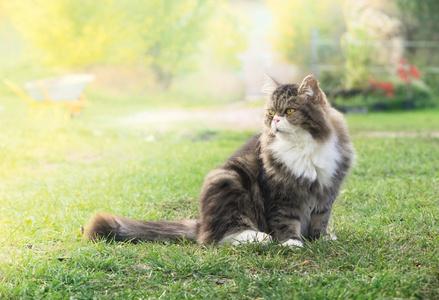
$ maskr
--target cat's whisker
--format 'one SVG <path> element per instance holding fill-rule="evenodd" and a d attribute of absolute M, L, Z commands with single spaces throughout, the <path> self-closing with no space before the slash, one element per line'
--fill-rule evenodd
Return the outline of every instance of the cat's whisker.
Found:
<path fill-rule="evenodd" d="M 288 128 L 288 130 L 287 130 L 290 135 L 291 135 L 293 142 L 295 142 L 295 144 L 298 140 L 298 137 L 296 133 L 292 128 Z"/>

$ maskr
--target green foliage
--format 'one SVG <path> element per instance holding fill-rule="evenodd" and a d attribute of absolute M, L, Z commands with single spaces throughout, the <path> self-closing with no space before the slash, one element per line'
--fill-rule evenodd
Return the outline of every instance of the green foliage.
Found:
<path fill-rule="evenodd" d="M 246 27 L 243 18 L 234 13 L 230 6 L 225 3 L 220 4 L 215 14 L 208 23 L 208 32 L 205 44 L 208 53 L 211 53 L 210 57 L 214 59 L 218 65 L 226 68 L 229 67 L 236 69 L 240 68 L 242 62 L 237 58 L 237 53 L 244 52 L 247 46 L 247 41 L 245 37 Z"/>
<path fill-rule="evenodd" d="M 275 27 L 275 46 L 285 59 L 299 67 L 309 69 L 311 60 L 310 38 L 312 29 L 316 28 L 319 32 L 318 43 L 316 51 L 318 64 L 340 66 L 338 70 L 329 69 L 329 71 L 318 74 L 321 82 L 334 88 L 341 85 L 348 90 L 367 89 L 369 77 L 377 75 L 376 71 L 394 73 L 400 58 L 404 56 L 419 68 L 436 67 L 439 63 L 439 58 L 436 47 L 421 47 L 417 48 L 409 46 L 404 49 L 403 40 L 421 40 L 434 42 L 439 40 L 439 25 L 437 14 L 439 10 L 439 2 L 434 0 L 422 1 L 412 0 L 390 1 L 365 1 L 361 0 L 345 1 L 282 1 L 266 1 L 273 12 Z M 439 74 L 429 73 L 422 78 L 429 86 L 438 91 Z M 341 12 L 343 7 L 344 16 Z M 341 39 L 341 43 L 336 42 Z"/>
<path fill-rule="evenodd" d="M 183 1 L 161 0 L 146 1 L 138 0 L 134 6 L 132 2 L 127 2 L 127 8 L 126 18 L 122 24 L 128 24 L 125 33 L 127 40 L 125 49 L 129 50 L 132 43 L 137 44 L 133 49 L 142 49 L 143 56 L 141 58 L 146 64 L 150 65 L 158 80 L 167 88 L 171 82 L 172 78 L 179 72 L 186 71 L 193 69 L 196 64 L 196 54 L 200 54 L 200 42 L 205 38 L 206 30 L 205 25 L 213 13 L 215 6 L 213 0 L 187 0 Z"/>
<path fill-rule="evenodd" d="M 47 65 L 69 68 L 84 68 L 92 65 L 105 63 L 110 64 L 141 64 L 151 69 L 159 83 L 167 89 L 175 75 L 196 69 L 203 49 L 202 44 L 208 36 L 223 35 L 223 40 L 218 38 L 214 53 L 225 65 L 236 67 L 236 54 L 243 49 L 242 34 L 237 31 L 237 19 L 223 1 L 203 0 L 186 0 L 182 1 L 160 0 L 143 1 L 139 0 L 128 1 L 106 0 L 93 1 L 85 0 L 25 0 L 6 3 L 8 14 L 14 25 L 31 44 L 40 51 Z M 227 21 L 222 28 L 219 23 Z"/>
<path fill-rule="evenodd" d="M 352 96 L 338 96 L 330 101 L 342 110 L 350 110 L 365 107 L 370 111 L 379 110 L 399 110 L 422 109 L 438 107 L 439 105 L 439 98 L 422 80 L 413 80 L 410 87 L 405 83 L 399 80 L 393 82 L 395 86 L 395 91 L 393 97 L 388 97 L 384 91 L 367 89 L 356 95 Z"/>
<path fill-rule="evenodd" d="M 406 28 L 408 37 L 411 40 L 428 40 L 435 41 L 439 40 L 439 24 L 438 20 L 439 2 L 434 0 L 426 0 L 422 1 L 412 0 L 399 0 L 395 2 L 398 7 Z"/>
<path fill-rule="evenodd" d="M 399 13 L 404 23 L 406 39 L 416 41 L 430 41 L 435 42 L 439 41 L 439 21 L 438 23 L 439 2 L 434 0 L 416 1 L 418 0 L 399 0 L 394 2 L 399 9 Z M 437 54 L 437 47 L 422 47 L 420 48 L 409 48 L 406 55 L 411 58 L 409 59 L 422 69 L 424 67 L 439 67 L 439 58 Z M 431 73 L 425 76 L 425 82 L 439 93 L 439 74 Z"/>
<path fill-rule="evenodd" d="M 310 42 L 312 29 L 317 29 L 321 37 L 326 38 L 339 38 L 344 31 L 344 24 L 342 15 L 341 0 L 319 1 L 310 1 L 302 0 L 294 1 L 282 0 L 280 1 L 269 1 L 267 4 L 272 11 L 274 16 L 274 29 L 276 33 L 274 43 L 276 48 L 288 62 L 292 63 L 304 69 L 309 69 L 311 48 Z"/>
<path fill-rule="evenodd" d="M 117 35 L 123 15 L 115 8 L 118 1 L 112 0 L 89 1 L 85 0 L 64 0 L 60 1 L 52 0 L 22 0 L 24 1 L 5 2 L 9 17 L 23 36 L 30 41 L 32 45 L 42 52 L 45 63 L 64 67 L 82 67 L 98 62 L 102 62 L 110 56 L 115 44 L 119 42 Z"/>
<path fill-rule="evenodd" d="M 345 35 L 342 41 L 342 46 L 345 51 L 346 57 L 345 63 L 344 84 L 345 88 L 349 89 L 358 88 L 364 88 L 367 84 L 367 80 L 371 75 L 370 70 L 370 66 L 373 65 L 373 56 L 377 54 L 373 52 L 374 48 L 371 44 L 366 42 L 370 38 L 364 28 L 356 28 L 351 30 L 349 33 L 350 41 Z"/>

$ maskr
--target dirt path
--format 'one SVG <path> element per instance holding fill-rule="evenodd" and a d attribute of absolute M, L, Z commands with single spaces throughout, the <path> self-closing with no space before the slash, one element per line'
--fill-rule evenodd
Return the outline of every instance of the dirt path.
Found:
<path fill-rule="evenodd" d="M 431 131 L 424 132 L 397 132 L 379 131 L 373 132 L 365 132 L 360 134 L 360 136 L 362 136 L 370 138 L 403 138 L 422 137 L 428 137 L 439 138 L 439 132 L 429 132 Z"/>
<path fill-rule="evenodd" d="M 120 119 L 123 124 L 142 126 L 152 126 L 163 129 L 175 128 L 181 124 L 189 122 L 206 128 L 213 129 L 248 130 L 254 130 L 256 131 L 261 129 L 264 110 L 263 106 L 252 106 L 251 103 L 240 102 L 217 108 L 205 108 L 173 109 L 146 110 Z M 435 131 L 421 132 L 401 132 L 378 131 L 374 132 L 360 132 L 355 134 L 356 137 L 379 138 L 397 138 L 428 137 L 439 138 L 439 132 Z"/>
<path fill-rule="evenodd" d="M 240 102 L 217 108 L 204 108 L 174 109 L 146 110 L 121 119 L 121 122 L 125 124 L 142 125 L 154 124 L 158 126 L 172 127 L 184 122 L 200 123 L 200 126 L 206 126 L 209 128 L 219 128 L 237 130 L 260 130 L 264 111 L 264 107 L 253 107 L 244 102 Z"/>

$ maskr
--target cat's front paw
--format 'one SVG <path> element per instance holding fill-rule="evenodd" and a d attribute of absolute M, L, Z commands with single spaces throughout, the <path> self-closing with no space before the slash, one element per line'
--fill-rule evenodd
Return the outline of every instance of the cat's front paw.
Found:
<path fill-rule="evenodd" d="M 302 241 L 295 239 L 291 239 L 287 240 L 281 243 L 282 246 L 286 246 L 299 247 L 303 247 L 303 245 Z"/>

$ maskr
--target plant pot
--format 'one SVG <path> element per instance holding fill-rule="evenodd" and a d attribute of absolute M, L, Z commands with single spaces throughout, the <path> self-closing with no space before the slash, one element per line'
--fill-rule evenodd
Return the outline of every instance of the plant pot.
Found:
<path fill-rule="evenodd" d="M 388 106 L 387 104 L 378 102 L 379 103 L 376 103 L 372 104 L 372 111 L 378 111 L 376 112 L 384 111 L 388 110 Z"/>
<path fill-rule="evenodd" d="M 364 114 L 368 113 L 368 108 L 364 106 L 353 106 L 337 105 L 333 105 L 334 108 L 341 112 L 345 114 Z"/>
<path fill-rule="evenodd" d="M 405 110 L 411 110 L 415 109 L 415 107 L 414 100 L 412 99 L 407 99 L 402 102 L 402 108 Z"/>

